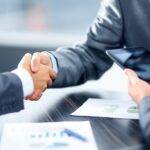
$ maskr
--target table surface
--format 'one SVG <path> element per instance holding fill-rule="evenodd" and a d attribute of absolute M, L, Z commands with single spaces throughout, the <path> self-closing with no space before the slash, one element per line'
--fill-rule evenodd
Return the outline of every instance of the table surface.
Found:
<path fill-rule="evenodd" d="M 147 149 L 144 141 L 143 140 L 138 120 L 118 119 L 103 118 L 95 117 L 80 117 L 70 116 L 70 114 L 78 108 L 89 98 L 94 98 L 117 99 L 125 99 L 129 98 L 126 93 L 122 92 L 118 92 L 106 90 L 100 90 L 97 84 L 90 84 L 90 86 L 85 85 L 81 87 L 72 88 L 66 89 L 51 89 L 46 92 L 41 100 L 37 102 L 25 102 L 25 110 L 18 113 L 9 114 L 0 116 L 0 137 L 2 134 L 3 128 L 6 123 L 13 123 L 36 122 L 47 122 L 70 121 L 85 121 L 89 120 L 90 121 L 94 136 L 99 150 L 106 150 L 119 149 L 123 150 L 127 149 L 128 150 L 132 149 L 139 150 Z"/>
<path fill-rule="evenodd" d="M 48 109 L 48 106 L 44 111 L 43 106 L 41 109 L 43 109 L 35 118 L 34 112 L 22 111 L 24 112 L 17 113 L 1 116 L 0 121 L 1 126 L 1 130 L 0 134 L 2 134 L 2 129 L 4 124 L 7 123 L 15 122 L 19 123 L 26 122 L 43 122 L 62 121 L 84 121 L 89 120 L 92 128 L 97 145 L 99 150 L 120 149 L 130 149 L 128 148 L 135 149 L 146 149 L 142 146 L 144 145 L 139 125 L 139 123 L 137 120 L 117 119 L 104 118 L 92 117 L 78 117 L 70 116 L 70 112 L 71 113 L 84 103 L 87 99 L 92 97 L 95 98 L 100 98 L 100 96 L 95 93 L 86 92 L 82 92 L 80 93 L 72 94 L 64 97 L 60 97 L 61 101 L 54 105 Z M 41 110 L 36 107 L 31 109 L 34 111 L 34 109 L 39 110 Z M 41 106 L 41 103 L 36 104 Z M 51 98 L 53 97 L 52 95 Z"/>

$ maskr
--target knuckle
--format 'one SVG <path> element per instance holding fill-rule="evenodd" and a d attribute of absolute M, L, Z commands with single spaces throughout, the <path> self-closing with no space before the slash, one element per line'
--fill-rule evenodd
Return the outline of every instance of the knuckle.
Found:
<path fill-rule="evenodd" d="M 39 55 L 39 52 L 35 52 L 34 55 Z"/>
<path fill-rule="evenodd" d="M 39 57 L 39 52 L 35 52 L 37 53 L 34 53 L 32 58 L 34 59 L 32 60 L 37 60 Z"/>
<path fill-rule="evenodd" d="M 48 56 L 47 52 L 41 52 L 40 55 L 42 55 L 44 57 L 49 58 L 49 54 Z"/>
<path fill-rule="evenodd" d="M 30 53 L 26 53 L 25 56 L 32 55 Z"/>

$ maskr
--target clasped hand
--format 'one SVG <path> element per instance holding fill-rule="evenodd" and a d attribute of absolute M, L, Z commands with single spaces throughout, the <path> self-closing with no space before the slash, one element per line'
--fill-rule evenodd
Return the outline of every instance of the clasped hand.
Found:
<path fill-rule="evenodd" d="M 27 70 L 31 76 L 33 81 L 34 87 L 34 92 L 25 99 L 32 100 L 39 100 L 41 98 L 42 94 L 47 88 L 48 87 L 52 86 L 53 81 L 56 77 L 57 76 L 56 72 L 52 69 L 52 64 L 50 58 L 47 53 L 41 52 L 43 53 L 35 53 L 32 55 L 28 53 L 24 55 L 24 56 L 20 62 L 18 66 L 18 68 L 22 68 Z"/>
<path fill-rule="evenodd" d="M 26 97 L 26 99 L 31 100 L 37 100 L 41 98 L 42 94 L 47 88 L 47 87 L 51 87 L 53 83 L 53 80 L 56 79 L 57 75 L 57 74 L 53 69 L 51 60 L 49 56 L 46 52 L 42 52 L 40 53 L 35 53 L 32 55 L 28 53 L 29 54 L 25 54 L 25 55 L 20 62 L 18 66 L 18 68 L 22 68 L 27 70 L 30 74 L 32 78 L 34 86 L 34 91 L 30 96 Z M 125 72 L 128 78 L 128 90 L 129 94 L 135 101 L 138 105 L 145 96 L 150 96 L 150 84 L 138 78 L 137 74 L 132 70 L 128 69 L 126 69 Z"/>

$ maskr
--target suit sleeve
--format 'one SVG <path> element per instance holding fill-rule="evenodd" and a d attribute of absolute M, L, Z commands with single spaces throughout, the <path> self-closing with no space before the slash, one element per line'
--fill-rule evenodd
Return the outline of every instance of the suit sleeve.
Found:
<path fill-rule="evenodd" d="M 147 142 L 150 144 L 150 97 L 145 97 L 142 101 L 139 108 L 140 108 L 140 123 L 143 134 Z"/>
<path fill-rule="evenodd" d="M 51 52 L 56 59 L 57 60 L 58 68 L 58 76 L 54 83 L 53 82 L 53 87 L 62 87 L 71 86 L 84 83 L 88 80 L 94 79 L 98 79 L 102 74 L 112 66 L 113 62 L 106 56 L 105 51 L 107 49 L 117 48 L 122 47 L 122 19 L 120 5 L 118 0 L 101 0 L 100 4 L 100 8 L 97 16 L 95 20 L 91 26 L 89 30 L 85 41 L 81 44 L 75 45 L 74 47 L 70 48 L 60 48 L 56 51 Z"/>
<path fill-rule="evenodd" d="M 8 113 L 16 112 L 22 110 L 24 108 L 23 97 L 23 90 L 21 81 L 18 76 L 12 73 L 2 73 L 4 74 L 0 74 L 0 115 Z"/>

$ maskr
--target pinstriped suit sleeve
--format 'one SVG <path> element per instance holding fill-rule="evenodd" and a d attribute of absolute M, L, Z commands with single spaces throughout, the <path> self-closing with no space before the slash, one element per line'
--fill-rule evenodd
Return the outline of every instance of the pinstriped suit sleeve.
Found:
<path fill-rule="evenodd" d="M 140 104 L 140 108 L 139 106 L 140 110 L 140 123 L 142 131 L 143 134 L 148 143 L 150 144 L 150 97 L 145 97 Z"/>
<path fill-rule="evenodd" d="M 20 110 L 24 109 L 23 94 L 23 90 L 21 81 L 18 76 L 12 73 L 2 73 L 4 74 L 0 74 L 0 115 L 8 113 L 20 111 Z"/>

